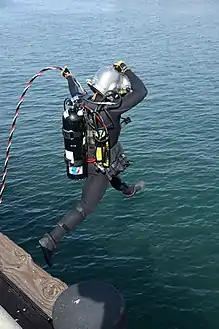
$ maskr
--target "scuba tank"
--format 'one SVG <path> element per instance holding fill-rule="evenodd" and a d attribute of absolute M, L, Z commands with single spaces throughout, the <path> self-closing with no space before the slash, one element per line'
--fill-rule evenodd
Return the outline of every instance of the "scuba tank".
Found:
<path fill-rule="evenodd" d="M 86 125 L 82 109 L 81 109 L 78 96 L 73 101 L 66 99 L 64 103 L 64 110 L 62 118 L 62 122 L 63 126 L 62 131 L 64 139 L 65 152 L 64 157 L 66 164 L 67 176 L 71 179 L 76 180 L 83 179 L 87 177 L 87 172 L 86 149 Z M 68 108 L 65 107 L 68 106 Z"/>

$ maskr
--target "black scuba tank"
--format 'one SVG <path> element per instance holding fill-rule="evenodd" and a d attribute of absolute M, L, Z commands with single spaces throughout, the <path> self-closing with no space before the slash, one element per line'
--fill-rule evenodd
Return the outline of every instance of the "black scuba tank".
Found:
<path fill-rule="evenodd" d="M 79 106 L 77 102 L 73 103 L 68 99 L 68 106 L 67 110 L 65 105 L 64 110 L 62 118 L 62 122 L 63 126 L 62 131 L 64 139 L 65 152 L 64 156 L 66 164 L 67 175 L 69 178 L 74 180 L 83 179 L 87 177 L 87 172 L 86 149 L 86 124 L 84 116 L 83 111 Z"/>

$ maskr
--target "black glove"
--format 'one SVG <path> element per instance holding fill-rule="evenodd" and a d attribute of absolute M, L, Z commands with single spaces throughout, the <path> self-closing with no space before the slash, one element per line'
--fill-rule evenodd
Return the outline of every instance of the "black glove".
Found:
<path fill-rule="evenodd" d="M 67 67 L 66 65 L 61 72 L 61 74 L 64 78 L 68 78 L 66 77 L 72 76 L 72 75 L 68 68 Z"/>
<path fill-rule="evenodd" d="M 126 64 L 122 61 L 119 61 L 115 63 L 114 62 L 113 66 L 118 72 L 125 73 L 125 72 L 128 68 Z"/>

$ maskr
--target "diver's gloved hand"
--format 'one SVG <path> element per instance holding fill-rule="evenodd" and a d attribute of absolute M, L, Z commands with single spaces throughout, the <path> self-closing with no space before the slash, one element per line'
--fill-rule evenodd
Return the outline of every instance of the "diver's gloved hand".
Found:
<path fill-rule="evenodd" d="M 118 61 L 114 63 L 113 66 L 118 72 L 125 73 L 125 72 L 128 68 L 126 64 L 122 61 Z"/>
<path fill-rule="evenodd" d="M 72 74 L 68 68 L 67 67 L 66 65 L 61 72 L 61 75 L 65 78 L 70 77 L 68 76 L 72 76 Z"/>

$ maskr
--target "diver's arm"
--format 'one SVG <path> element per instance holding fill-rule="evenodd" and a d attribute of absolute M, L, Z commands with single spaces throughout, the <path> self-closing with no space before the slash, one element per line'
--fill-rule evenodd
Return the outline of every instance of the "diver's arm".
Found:
<path fill-rule="evenodd" d="M 81 86 L 79 82 L 73 77 L 71 76 L 73 75 L 68 75 L 66 78 L 68 82 L 68 85 L 70 93 L 72 98 L 76 96 L 77 95 L 85 95 L 86 93 L 85 89 Z"/>
<path fill-rule="evenodd" d="M 129 93 L 122 98 L 122 102 L 121 106 L 115 111 L 119 113 L 120 114 L 121 114 L 127 111 L 135 106 L 139 103 L 147 96 L 148 92 L 148 91 L 144 84 L 135 74 L 132 70 L 128 68 L 125 72 L 130 81 L 132 89 L 132 92 Z"/>

